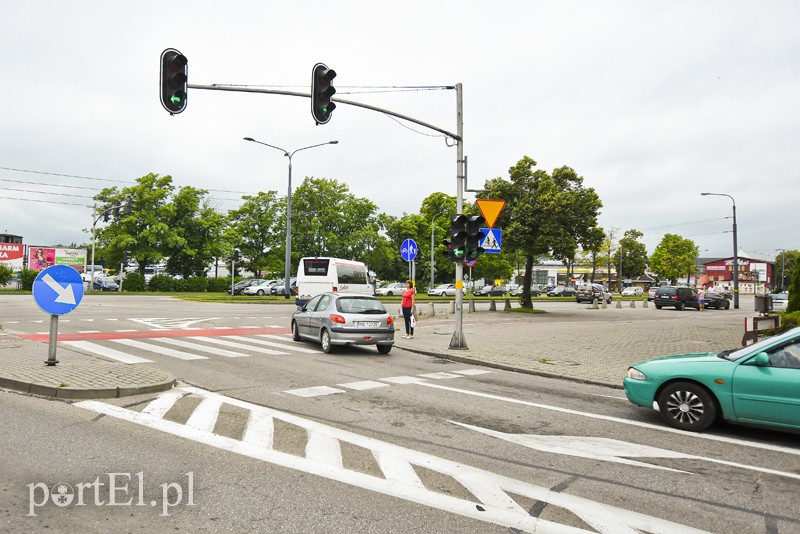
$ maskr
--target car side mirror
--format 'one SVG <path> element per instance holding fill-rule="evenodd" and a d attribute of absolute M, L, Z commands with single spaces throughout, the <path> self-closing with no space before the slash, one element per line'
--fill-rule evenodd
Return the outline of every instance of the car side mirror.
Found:
<path fill-rule="evenodd" d="M 301 312 L 306 310 L 306 306 L 304 305 L 298 305 L 297 307 L 297 311 L 301 311 Z"/>
<path fill-rule="evenodd" d="M 769 356 L 765 352 L 761 352 L 757 354 L 747 363 L 755 366 L 762 366 L 766 367 L 771 366 Z"/>

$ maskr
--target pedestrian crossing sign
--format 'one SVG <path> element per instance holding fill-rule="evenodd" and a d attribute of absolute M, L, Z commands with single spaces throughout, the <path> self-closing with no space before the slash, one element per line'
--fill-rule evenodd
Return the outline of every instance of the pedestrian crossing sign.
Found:
<path fill-rule="evenodd" d="M 486 253 L 501 253 L 502 230 L 498 228 L 482 228 L 481 231 L 485 233 L 485 238 L 479 243 Z"/>

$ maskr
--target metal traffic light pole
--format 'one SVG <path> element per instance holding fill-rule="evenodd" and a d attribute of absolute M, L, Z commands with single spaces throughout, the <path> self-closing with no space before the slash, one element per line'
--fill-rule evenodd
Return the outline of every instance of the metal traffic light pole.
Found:
<path fill-rule="evenodd" d="M 456 84 L 456 99 L 457 135 L 456 139 L 457 147 L 457 213 L 463 213 L 463 203 L 465 170 L 463 134 L 463 102 L 462 83 Z M 455 283 L 456 287 L 455 304 L 455 319 L 454 332 L 450 342 L 449 349 L 468 349 L 466 340 L 463 331 L 463 261 L 455 263 Z"/>

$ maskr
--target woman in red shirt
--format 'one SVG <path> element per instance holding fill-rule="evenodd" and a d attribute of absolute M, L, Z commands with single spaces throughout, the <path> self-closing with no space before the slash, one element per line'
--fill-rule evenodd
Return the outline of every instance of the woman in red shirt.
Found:
<path fill-rule="evenodd" d="M 414 330 L 413 326 L 411 325 L 412 311 L 414 305 L 416 292 L 414 288 L 411 280 L 406 280 L 406 288 L 402 294 L 401 308 L 405 324 L 406 335 L 401 337 L 410 339 L 413 338 Z"/>

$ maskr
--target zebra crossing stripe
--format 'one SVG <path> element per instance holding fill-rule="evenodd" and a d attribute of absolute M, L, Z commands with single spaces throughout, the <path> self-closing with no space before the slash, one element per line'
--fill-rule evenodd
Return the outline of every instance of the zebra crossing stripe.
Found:
<path fill-rule="evenodd" d="M 63 341 L 61 343 L 84 351 L 128 364 L 151 363 L 151 360 L 129 354 L 95 343 L 87 341 Z"/>
<path fill-rule="evenodd" d="M 212 337 L 201 337 L 191 337 L 188 339 L 200 340 L 208 343 L 240 349 L 248 350 L 260 353 L 272 355 L 284 355 L 288 354 L 287 352 L 279 351 L 242 344 Z"/>
<path fill-rule="evenodd" d="M 152 342 L 169 344 L 175 346 L 197 350 L 227 357 L 247 357 L 250 355 L 244 353 L 236 352 L 214 347 L 209 347 L 196 343 L 191 343 L 180 339 L 170 338 L 155 338 L 150 341 Z"/>
<path fill-rule="evenodd" d="M 278 348 L 295 352 L 318 354 L 322 353 L 322 351 L 301 347 L 303 346 L 290 345 L 283 343 L 279 343 L 273 342 L 241 336 L 226 336 L 226 339 L 233 339 L 250 343 Z M 265 336 L 259 335 L 260 338 Z"/>
<path fill-rule="evenodd" d="M 157 346 L 131 339 L 114 339 L 109 341 L 146 351 L 173 357 L 182 360 L 191 360 L 208 359 L 207 357 L 182 351 L 179 351 L 165 347 Z"/>

